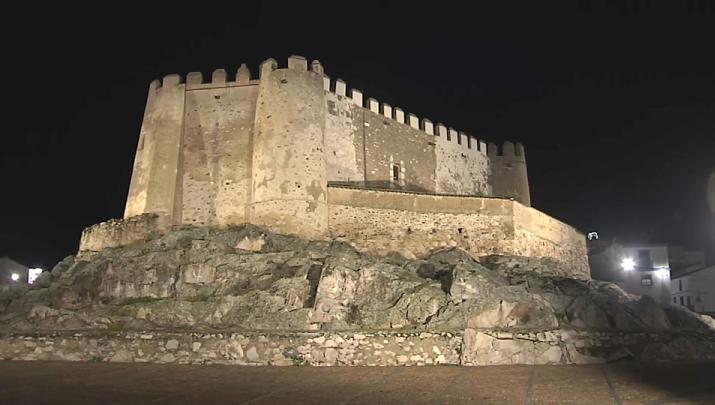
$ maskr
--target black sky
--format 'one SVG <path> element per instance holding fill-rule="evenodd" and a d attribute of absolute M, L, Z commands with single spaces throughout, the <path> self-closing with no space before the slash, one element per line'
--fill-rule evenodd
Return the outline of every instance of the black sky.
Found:
<path fill-rule="evenodd" d="M 517 140 L 526 145 L 533 206 L 581 229 L 632 241 L 682 243 L 691 248 L 706 249 L 715 260 L 715 214 L 707 208 L 705 188 L 708 176 L 715 171 L 715 5 L 707 1 L 555 2 L 482 2 L 481 6 L 450 8 L 439 2 L 393 6 L 336 2 L 275 2 L 229 9 L 217 4 L 132 9 L 127 6 L 108 8 L 32 6 L 6 14 L 3 26 L 5 110 L 0 172 L 0 256 L 7 255 L 28 265 L 52 266 L 57 260 L 76 251 L 82 228 L 122 214 L 149 81 L 169 74 L 225 68 L 232 74 L 241 63 L 247 63 L 255 76 L 259 62 L 272 56 L 282 64 L 291 53 L 321 60 L 331 78 L 341 78 L 367 95 L 490 141 Z"/>

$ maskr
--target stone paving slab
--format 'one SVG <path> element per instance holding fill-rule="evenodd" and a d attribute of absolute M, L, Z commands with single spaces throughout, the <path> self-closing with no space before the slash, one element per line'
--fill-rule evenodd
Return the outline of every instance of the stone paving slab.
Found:
<path fill-rule="evenodd" d="M 604 365 L 567 366 L 417 367 L 257 367 L 131 363 L 36 362 L 0 361 L 0 404 L 320 404 L 650 404 L 715 404 L 715 364 L 654 364 L 620 363 Z"/>

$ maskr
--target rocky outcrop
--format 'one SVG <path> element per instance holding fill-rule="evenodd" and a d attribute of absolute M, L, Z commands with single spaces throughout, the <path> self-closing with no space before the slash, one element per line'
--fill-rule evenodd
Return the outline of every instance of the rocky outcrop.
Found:
<path fill-rule="evenodd" d="M 606 361 L 627 356 L 650 360 L 696 359 L 715 358 L 712 320 L 678 307 L 662 307 L 648 297 L 631 296 L 612 284 L 590 280 L 567 278 L 546 259 L 494 256 L 476 261 L 460 250 L 439 251 L 424 260 L 408 260 L 399 256 L 376 257 L 363 255 L 344 243 L 306 240 L 275 234 L 249 225 L 224 229 L 182 227 L 147 241 L 66 259 L 57 265 L 41 284 L 0 289 L 0 330 L 7 338 L 44 333 L 105 333 L 109 336 L 132 331 L 185 334 L 226 332 L 250 334 L 265 331 L 266 336 L 282 336 L 276 346 L 288 347 L 282 339 L 307 333 L 342 336 L 363 335 L 448 336 L 449 347 L 440 347 L 439 339 L 431 344 L 458 364 L 561 364 Z M 364 353 L 360 362 L 340 351 L 330 364 L 403 364 L 405 354 L 396 349 L 384 351 L 371 346 L 371 351 L 380 351 L 380 361 Z M 138 356 L 117 342 L 123 352 L 108 351 L 105 360 L 120 361 Z M 6 342 L 2 357 L 19 358 L 27 354 Z M 322 364 L 307 353 L 300 352 L 309 364 Z M 385 345 L 380 337 L 369 345 Z M 429 364 L 424 356 L 413 362 Z M 356 350 L 338 345 L 334 350 Z M 79 348 L 75 356 L 86 356 Z M 436 353 L 429 361 L 438 362 Z M 186 363 L 195 357 L 184 356 Z"/>

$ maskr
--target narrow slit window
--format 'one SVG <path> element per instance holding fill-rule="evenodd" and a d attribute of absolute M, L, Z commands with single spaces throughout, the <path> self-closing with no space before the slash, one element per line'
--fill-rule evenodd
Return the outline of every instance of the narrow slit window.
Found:
<path fill-rule="evenodd" d="M 399 182 L 400 180 L 400 166 L 395 164 L 393 164 L 392 167 L 392 180 L 396 182 Z"/>

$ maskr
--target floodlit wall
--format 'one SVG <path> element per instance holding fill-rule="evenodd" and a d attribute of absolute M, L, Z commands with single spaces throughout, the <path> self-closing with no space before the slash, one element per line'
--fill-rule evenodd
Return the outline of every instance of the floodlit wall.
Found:
<path fill-rule="evenodd" d="M 249 208 L 249 221 L 254 224 L 267 226 L 278 232 L 301 235 L 310 238 L 323 238 L 327 232 L 327 176 L 325 154 L 325 97 L 323 89 L 322 67 L 315 62 L 309 72 L 306 59 L 299 57 L 290 57 L 287 69 L 279 69 L 276 61 L 270 59 L 261 65 L 261 74 L 255 119 L 256 128 L 253 141 L 252 182 L 252 198 Z"/>
<path fill-rule="evenodd" d="M 410 258 L 418 258 L 440 249 L 456 247 L 466 250 L 474 257 L 496 254 L 517 255 L 551 258 L 573 276 L 590 278 L 584 235 L 568 225 L 560 222 L 543 213 L 514 201 L 494 198 L 449 196 L 353 189 L 340 187 L 329 187 L 330 234 L 332 238 L 348 242 L 359 250 L 383 255 L 394 252 Z"/>
<path fill-rule="evenodd" d="M 252 79 L 249 69 L 243 64 L 231 78 L 224 69 L 215 70 L 208 81 L 199 73 L 190 73 L 184 82 L 179 75 L 170 75 L 150 86 L 125 213 L 127 219 L 146 213 L 159 215 L 165 223 L 223 226 L 247 222 L 268 227 L 274 231 L 315 239 L 345 239 L 359 248 L 379 254 L 394 251 L 417 258 L 433 250 L 452 246 L 464 248 L 475 256 L 503 254 L 549 257 L 569 266 L 573 275 L 589 276 L 584 237 L 578 231 L 530 207 L 524 147 L 507 142 L 500 150 L 467 134 L 363 95 L 359 89 L 349 89 L 343 80 L 330 80 L 319 62 L 292 55 L 284 68 L 271 58 L 261 65 L 258 80 Z M 81 249 L 93 250 L 106 246 L 116 246 L 140 237 L 144 229 L 130 224 L 125 232 L 116 227 L 88 233 L 82 240 Z M 327 184 L 361 189 L 331 187 Z"/>
<path fill-rule="evenodd" d="M 258 85 L 250 82 L 250 73 L 243 65 L 237 74 L 241 82 L 226 82 L 226 72 L 222 69 L 214 71 L 210 82 L 204 83 L 201 73 L 190 73 L 187 77 L 187 84 L 184 121 L 182 174 L 181 215 L 177 222 L 199 225 L 213 225 L 236 224 L 246 222 L 246 207 L 250 201 L 252 143 Z"/>
<path fill-rule="evenodd" d="M 317 60 L 310 64 L 303 57 L 291 56 L 285 69 L 272 59 L 262 63 L 259 80 L 252 79 L 250 70 L 243 64 L 230 78 L 226 70 L 217 68 L 206 81 L 200 72 L 192 72 L 185 77 L 170 75 L 150 85 L 124 217 L 128 218 L 143 213 L 155 213 L 168 217 L 173 224 L 193 224 L 201 226 L 222 226 L 250 221 L 279 227 L 281 231 L 304 232 L 314 236 L 325 234 L 327 217 L 325 205 L 327 183 L 454 195 L 502 196 L 515 198 L 528 204 L 528 186 L 526 182 L 523 149 L 520 145 L 515 156 L 521 164 L 516 181 L 511 181 L 504 164 L 493 166 L 485 143 L 467 134 L 406 112 L 401 108 L 364 96 L 360 90 L 348 88 L 343 80 L 331 81 Z M 503 154 L 495 154 L 494 159 L 505 160 L 511 143 L 506 143 Z M 503 187 L 505 181 L 518 187 Z"/>
<path fill-rule="evenodd" d="M 346 83 L 339 79 L 333 82 L 326 77 L 324 83 L 327 107 L 326 134 L 326 157 L 329 182 L 378 188 L 460 195 L 481 195 L 488 196 L 492 194 L 491 171 L 485 142 L 440 124 L 434 125 L 429 119 L 421 119 L 413 114 L 407 114 L 400 108 L 371 98 L 365 99 L 361 91 L 356 89 L 348 91 Z M 398 170 L 397 179 L 393 170 Z"/>

